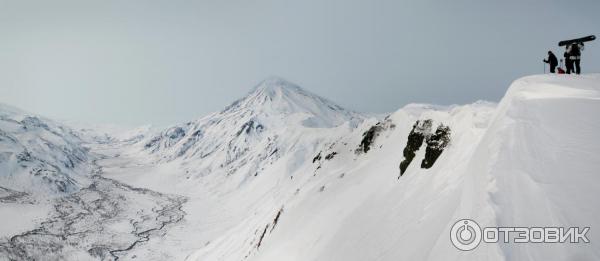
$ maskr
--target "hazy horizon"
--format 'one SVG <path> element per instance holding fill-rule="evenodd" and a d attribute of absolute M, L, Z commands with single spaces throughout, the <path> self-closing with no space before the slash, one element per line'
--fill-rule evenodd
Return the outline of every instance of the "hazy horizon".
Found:
<path fill-rule="evenodd" d="M 52 118 L 93 123 L 110 123 L 131 126 L 150 124 L 163 126 L 192 120 L 221 109 L 244 95 L 265 78 L 279 76 L 351 110 L 369 113 L 393 112 L 409 103 L 462 104 L 483 100 L 498 101 L 504 94 L 510 83 L 519 77 L 543 72 L 542 62 L 548 50 L 553 50 L 560 59 L 563 50 L 557 46 L 558 41 L 593 34 L 598 35 L 600 1 L 509 1 L 486 3 L 478 1 L 435 2 L 429 1 L 239 1 L 171 1 L 167 3 L 136 1 L 88 1 L 64 0 L 48 2 L 39 0 L 9 1 L 0 0 L 0 95 L 0 102 Z M 582 55 L 583 73 L 600 72 L 600 41 L 588 43 Z"/>

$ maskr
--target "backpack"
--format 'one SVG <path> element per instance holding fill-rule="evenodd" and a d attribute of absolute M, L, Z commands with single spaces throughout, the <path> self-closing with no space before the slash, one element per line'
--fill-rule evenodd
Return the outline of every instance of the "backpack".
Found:
<path fill-rule="evenodd" d="M 579 45 L 576 43 L 575 43 L 571 45 L 571 49 L 570 54 L 573 56 L 580 56 L 581 54 Z"/>
<path fill-rule="evenodd" d="M 562 69 L 563 63 L 563 59 L 560 59 L 560 66 L 556 68 L 557 72 L 556 70 L 557 74 L 564 74 L 566 73 L 564 69 Z"/>

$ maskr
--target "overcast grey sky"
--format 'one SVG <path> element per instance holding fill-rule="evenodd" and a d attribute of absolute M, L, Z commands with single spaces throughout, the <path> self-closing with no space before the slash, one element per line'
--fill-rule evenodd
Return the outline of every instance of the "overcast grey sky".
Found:
<path fill-rule="evenodd" d="M 261 80 L 272 75 L 280 76 L 350 109 L 366 112 L 392 112 L 408 103 L 465 104 L 481 99 L 496 101 L 500 99 L 511 81 L 518 77 L 543 72 L 542 60 L 550 48 L 560 56 L 563 51 L 556 46 L 559 40 L 600 33 L 600 1 L 443 1 L 312 0 L 294 1 L 213 0 L 209 1 L 59 0 L 0 0 L 0 101 L 33 112 L 60 119 L 132 125 L 149 123 L 164 125 L 191 120 L 221 109 L 244 94 Z M 583 72 L 600 72 L 600 40 L 587 44 L 582 60 Z"/>

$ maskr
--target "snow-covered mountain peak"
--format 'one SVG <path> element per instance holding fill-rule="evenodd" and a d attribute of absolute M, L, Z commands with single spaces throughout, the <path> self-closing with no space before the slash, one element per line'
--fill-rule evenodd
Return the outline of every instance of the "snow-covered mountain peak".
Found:
<path fill-rule="evenodd" d="M 345 131 L 350 131 L 366 118 L 363 115 L 347 110 L 324 98 L 305 90 L 294 84 L 281 78 L 271 77 L 261 82 L 242 98 L 234 102 L 223 110 L 196 121 L 174 126 L 142 141 L 143 149 L 167 161 L 182 159 L 190 162 L 195 161 L 194 173 L 212 173 L 225 172 L 229 174 L 238 172 L 243 166 L 249 175 L 255 175 L 259 169 L 281 157 L 286 153 L 301 147 L 313 148 L 318 145 L 312 140 L 306 141 L 302 138 L 308 133 L 338 130 L 338 126 Z"/>
<path fill-rule="evenodd" d="M 301 124 L 307 127 L 332 127 L 337 126 L 345 122 L 358 120 L 362 118 L 360 114 L 347 110 L 331 101 L 321 97 L 306 90 L 291 82 L 279 77 L 269 77 L 261 82 L 249 93 L 245 96 L 224 109 L 220 114 L 225 115 L 233 113 L 238 114 L 250 115 L 261 118 L 285 118 L 295 114 L 306 114 L 306 120 Z"/>
<path fill-rule="evenodd" d="M 253 89 L 252 94 L 262 95 L 274 98 L 281 95 L 288 95 L 294 93 L 305 93 L 307 92 L 297 85 L 283 78 L 275 76 L 267 78 L 261 82 Z"/>

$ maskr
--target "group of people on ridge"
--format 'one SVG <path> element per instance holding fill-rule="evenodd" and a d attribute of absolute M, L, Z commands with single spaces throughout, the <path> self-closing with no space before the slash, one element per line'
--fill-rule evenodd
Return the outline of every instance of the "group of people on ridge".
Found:
<path fill-rule="evenodd" d="M 584 48 L 584 44 L 582 43 L 575 43 L 567 45 L 564 55 L 564 59 L 565 63 L 566 71 L 564 71 L 559 66 L 559 73 L 565 73 L 569 74 L 572 72 L 577 74 L 581 74 L 581 68 L 580 64 L 581 58 L 581 52 Z M 549 64 L 550 70 L 551 73 L 555 73 L 557 67 L 559 63 L 557 58 L 552 51 L 548 51 L 548 58 L 543 62 Z M 561 60 L 561 67 L 562 65 L 562 58 Z"/>

